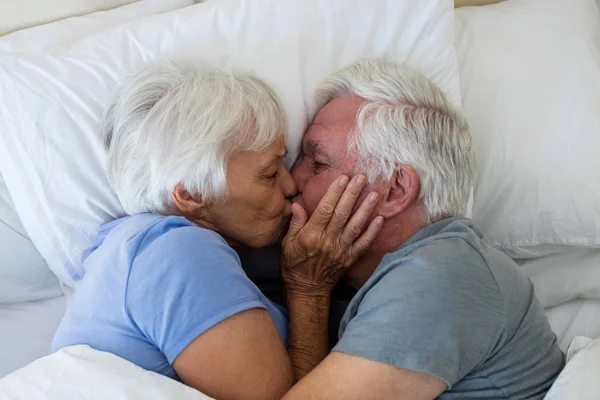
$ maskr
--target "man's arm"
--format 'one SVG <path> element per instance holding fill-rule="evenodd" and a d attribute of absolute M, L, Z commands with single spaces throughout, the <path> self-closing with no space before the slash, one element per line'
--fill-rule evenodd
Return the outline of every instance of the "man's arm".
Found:
<path fill-rule="evenodd" d="M 332 352 L 310 373 L 293 387 L 282 400 L 309 400 L 313 399 L 342 400 L 364 399 L 399 400 L 431 400 L 443 393 L 447 386 L 442 380 L 426 373 L 418 372 L 373 361 L 340 352 Z"/>

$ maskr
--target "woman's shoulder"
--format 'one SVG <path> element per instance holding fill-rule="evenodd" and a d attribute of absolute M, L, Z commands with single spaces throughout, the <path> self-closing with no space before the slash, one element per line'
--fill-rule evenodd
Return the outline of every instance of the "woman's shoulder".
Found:
<path fill-rule="evenodd" d="M 187 253 L 200 254 L 206 252 L 214 253 L 220 251 L 228 252 L 233 251 L 221 235 L 215 232 L 198 226 L 183 217 L 177 216 L 164 216 L 153 214 L 144 214 L 135 216 L 136 220 L 129 223 L 137 226 L 137 228 L 139 239 L 137 255 L 149 251 L 153 253 L 160 252 L 170 252 L 171 257 L 181 253 Z"/>
<path fill-rule="evenodd" d="M 239 257 L 220 235 L 215 232 L 202 228 L 179 217 L 163 217 L 154 220 L 153 224 L 146 229 L 143 235 L 140 235 L 125 248 L 130 268 L 128 286 L 161 288 L 168 287 L 185 287 L 190 284 L 195 287 L 201 287 L 211 281 L 218 280 L 228 280 L 234 276 L 238 279 L 245 277 Z"/>
<path fill-rule="evenodd" d="M 173 264 L 184 266 L 208 265 L 216 263 L 236 269 L 241 268 L 241 263 L 237 254 L 218 233 L 198 226 L 183 217 L 175 216 L 166 216 L 147 213 L 123 218 L 100 228 L 99 248 L 95 251 L 97 259 L 100 253 L 116 259 L 118 264 L 127 264 L 133 271 L 135 266 L 141 266 L 145 269 L 159 270 L 164 269 L 169 270 Z"/>
<path fill-rule="evenodd" d="M 183 217 L 179 216 L 167 216 L 150 213 L 145 213 L 124 217 L 101 226 L 99 229 L 100 236 L 112 237 L 119 237 L 119 240 L 134 241 L 147 245 L 158 240 L 162 246 L 170 242 L 180 242 L 192 241 L 197 244 L 205 242 L 215 244 L 222 244 L 227 245 L 226 241 L 216 232 L 200 227 Z"/>

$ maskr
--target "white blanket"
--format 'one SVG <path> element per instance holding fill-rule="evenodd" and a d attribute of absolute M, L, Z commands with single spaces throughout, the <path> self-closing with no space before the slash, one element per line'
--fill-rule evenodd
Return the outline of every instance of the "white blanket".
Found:
<path fill-rule="evenodd" d="M 545 398 L 545 400 L 596 400 L 600 398 L 600 337 L 594 340 L 583 337 L 576 337 L 572 342 L 567 353 L 567 365 L 558 378 Z"/>
<path fill-rule="evenodd" d="M 87 346 L 81 345 L 67 348 L 38 360 L 0 380 L 0 400 L 82 400 L 132 400 L 136 399 L 151 400 L 211 400 L 211 398 L 198 391 L 166 377 L 143 369 L 112 354 L 95 350 Z M 545 400 L 596 400 L 600 391 L 600 339 L 575 338 L 569 350 L 567 366 L 553 386 Z"/>
<path fill-rule="evenodd" d="M 81 345 L 67 348 L 38 360 L 0 380 L 0 399 L 5 400 L 27 399 L 46 400 L 107 400 L 131 400 L 135 399 L 154 400 L 211 400 L 208 396 L 178 382 L 153 372 L 147 371 L 127 361 L 109 353 L 97 351 L 87 346 Z"/>

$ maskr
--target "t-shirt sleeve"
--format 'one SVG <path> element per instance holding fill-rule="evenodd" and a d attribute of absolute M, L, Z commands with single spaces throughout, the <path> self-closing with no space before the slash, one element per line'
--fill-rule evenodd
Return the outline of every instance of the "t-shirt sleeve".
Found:
<path fill-rule="evenodd" d="M 418 257 L 408 258 L 382 266 L 385 272 L 379 275 L 379 279 L 364 295 L 334 350 L 399 367 L 430 374 L 442 380 L 450 387 L 488 358 L 505 330 L 505 307 L 500 291 L 491 273 L 478 253 L 467 250 L 468 243 L 457 243 L 453 257 L 426 260 Z"/>
<path fill-rule="evenodd" d="M 145 338 L 161 350 L 171 364 L 176 358 L 192 341 L 211 327 L 237 313 L 254 308 L 266 308 L 259 296 L 259 291 L 243 271 L 238 256 L 217 233 L 195 227 L 185 226 L 175 228 L 143 242 L 132 264 L 126 295 L 126 309 L 132 322 Z"/>

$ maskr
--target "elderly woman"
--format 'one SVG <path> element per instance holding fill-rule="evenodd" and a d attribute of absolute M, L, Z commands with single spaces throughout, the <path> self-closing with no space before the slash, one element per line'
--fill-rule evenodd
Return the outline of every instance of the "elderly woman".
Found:
<path fill-rule="evenodd" d="M 295 267 L 285 273 L 287 284 L 303 288 L 320 287 L 329 279 L 327 265 L 349 265 L 377 234 L 376 226 L 346 242 L 321 240 L 316 232 L 328 232 L 328 238 L 341 237 L 359 188 L 345 178 L 333 184 L 319 212 L 307 222 L 304 212 L 290 201 L 298 189 L 282 161 L 286 153 L 286 119 L 280 100 L 270 87 L 254 77 L 217 70 L 199 70 L 169 64 L 150 67 L 124 81 L 112 99 L 105 116 L 102 139 L 108 154 L 108 177 L 128 216 L 100 226 L 97 244 L 83 261 L 85 276 L 77 285 L 52 345 L 53 350 L 84 343 L 96 349 L 111 352 L 142 367 L 176 379 L 217 398 L 280 399 L 293 383 L 293 370 L 285 347 L 288 333 L 285 311 L 267 299 L 245 274 L 233 246 L 263 247 L 281 241 L 294 212 L 293 237 L 287 237 L 286 265 Z M 373 208 L 361 205 L 362 218 L 352 217 L 361 229 Z M 331 277 L 332 284 L 340 277 Z"/>

